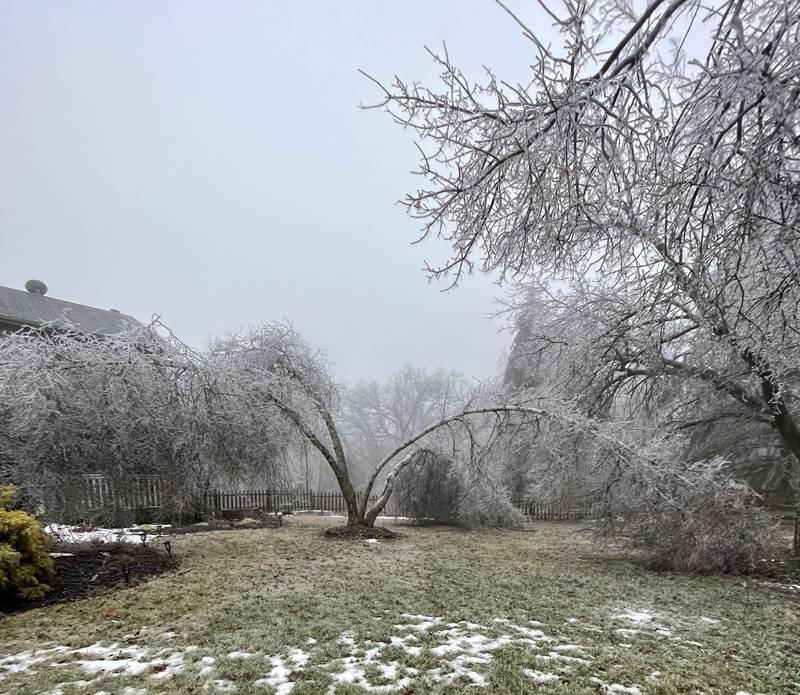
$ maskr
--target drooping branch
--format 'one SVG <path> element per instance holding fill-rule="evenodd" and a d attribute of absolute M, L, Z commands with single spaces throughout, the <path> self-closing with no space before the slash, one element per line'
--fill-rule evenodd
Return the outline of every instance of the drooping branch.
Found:
<path fill-rule="evenodd" d="M 465 410 L 448 416 L 424 428 L 403 442 L 380 461 L 375 467 L 367 483 L 362 504 L 362 513 L 366 513 L 369 497 L 380 474 L 395 457 L 428 435 L 453 423 L 477 415 L 485 414 L 524 413 L 530 416 L 543 416 L 547 415 L 545 410 L 518 405 L 506 405 Z"/>

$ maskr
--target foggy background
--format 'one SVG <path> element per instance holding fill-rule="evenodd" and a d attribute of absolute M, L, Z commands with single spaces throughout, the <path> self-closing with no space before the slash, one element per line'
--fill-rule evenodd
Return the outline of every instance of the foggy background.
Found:
<path fill-rule="evenodd" d="M 126 312 L 145 322 L 155 313 L 182 338 L 197 347 L 233 327 L 287 317 L 313 343 L 328 351 L 339 379 L 380 378 L 408 362 L 481 376 L 493 375 L 510 340 L 501 321 L 486 320 L 500 291 L 487 276 L 470 277 L 459 289 L 444 293 L 420 271 L 424 260 L 443 261 L 448 250 L 437 242 L 411 246 L 419 227 L 395 201 L 423 182 L 409 173 L 418 163 L 412 139 L 382 112 L 358 110 L 358 104 L 379 101 L 379 89 L 356 71 L 360 68 L 386 82 L 394 75 L 430 83 L 437 70 L 422 46 L 441 47 L 441 40 L 470 77 L 481 77 L 484 63 L 506 78 L 525 80 L 533 49 L 507 15 L 490 1 L 347 2 L 74 2 L 3 2 L 0 35 L 0 284 L 21 289 L 30 277 L 46 281 L 50 296 Z M 525 18 L 540 28 L 547 24 L 532 10 Z"/>

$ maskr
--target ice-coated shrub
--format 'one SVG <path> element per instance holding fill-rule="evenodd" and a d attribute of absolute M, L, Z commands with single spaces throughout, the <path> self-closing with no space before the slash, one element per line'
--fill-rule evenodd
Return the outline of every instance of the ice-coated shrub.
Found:
<path fill-rule="evenodd" d="M 48 539 L 35 518 L 23 511 L 9 509 L 15 494 L 15 488 L 11 486 L 0 487 L 0 597 L 5 598 L 9 597 L 27 601 L 41 598 L 48 589 L 53 575 L 53 563 L 47 552 Z"/>
<path fill-rule="evenodd" d="M 624 484 L 606 511 L 603 530 L 623 536 L 642 552 L 647 563 L 654 568 L 717 574 L 728 573 L 745 574 L 755 572 L 779 553 L 773 522 L 759 505 L 759 497 L 748 486 L 732 477 L 724 460 L 717 458 L 694 463 L 679 470 L 667 468 L 656 475 L 649 475 L 645 485 L 638 481 L 626 490 Z"/>
<path fill-rule="evenodd" d="M 458 510 L 461 487 L 456 463 L 450 458 L 434 451 L 421 451 L 398 478 L 393 493 L 396 506 L 402 514 L 417 519 L 445 523 L 455 523 L 458 518 Z"/>
<path fill-rule="evenodd" d="M 477 477 L 464 472 L 462 480 L 462 493 L 459 500 L 457 524 L 467 528 L 514 527 L 522 524 L 524 517 L 520 511 L 512 505 L 508 491 L 505 487 L 496 484 L 488 477 L 484 475 Z"/>

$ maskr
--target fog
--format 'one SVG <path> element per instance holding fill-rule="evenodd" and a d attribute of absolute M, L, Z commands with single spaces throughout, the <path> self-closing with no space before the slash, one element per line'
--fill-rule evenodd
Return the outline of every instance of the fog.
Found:
<path fill-rule="evenodd" d="M 429 282 L 421 269 L 425 260 L 442 261 L 448 249 L 438 242 L 412 245 L 420 229 L 396 201 L 423 182 L 409 173 L 418 164 L 412 138 L 380 111 L 358 109 L 379 99 L 379 91 L 358 69 L 382 79 L 430 80 L 437 72 L 423 46 L 440 47 L 442 41 L 471 77 L 480 77 L 486 63 L 508 78 L 524 80 L 533 51 L 511 19 L 493 2 L 417 2 L 51 3 L 5 3 L 0 28 L 0 148 L 0 284 L 20 288 L 29 277 L 45 280 L 53 297 L 124 311 L 146 322 L 154 313 L 193 346 L 237 326 L 285 318 L 330 355 L 339 379 L 380 378 L 407 362 L 454 369 L 479 377 L 495 374 L 510 340 L 500 320 L 489 321 L 499 290 L 488 276 L 472 276 L 451 292 Z"/>

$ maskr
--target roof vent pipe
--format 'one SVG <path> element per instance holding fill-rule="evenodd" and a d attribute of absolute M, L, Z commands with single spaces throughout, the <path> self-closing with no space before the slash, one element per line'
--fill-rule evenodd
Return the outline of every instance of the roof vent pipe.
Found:
<path fill-rule="evenodd" d="M 48 289 L 46 284 L 40 280 L 32 279 L 26 282 L 25 288 L 29 293 L 38 295 L 43 296 L 47 293 Z"/>

